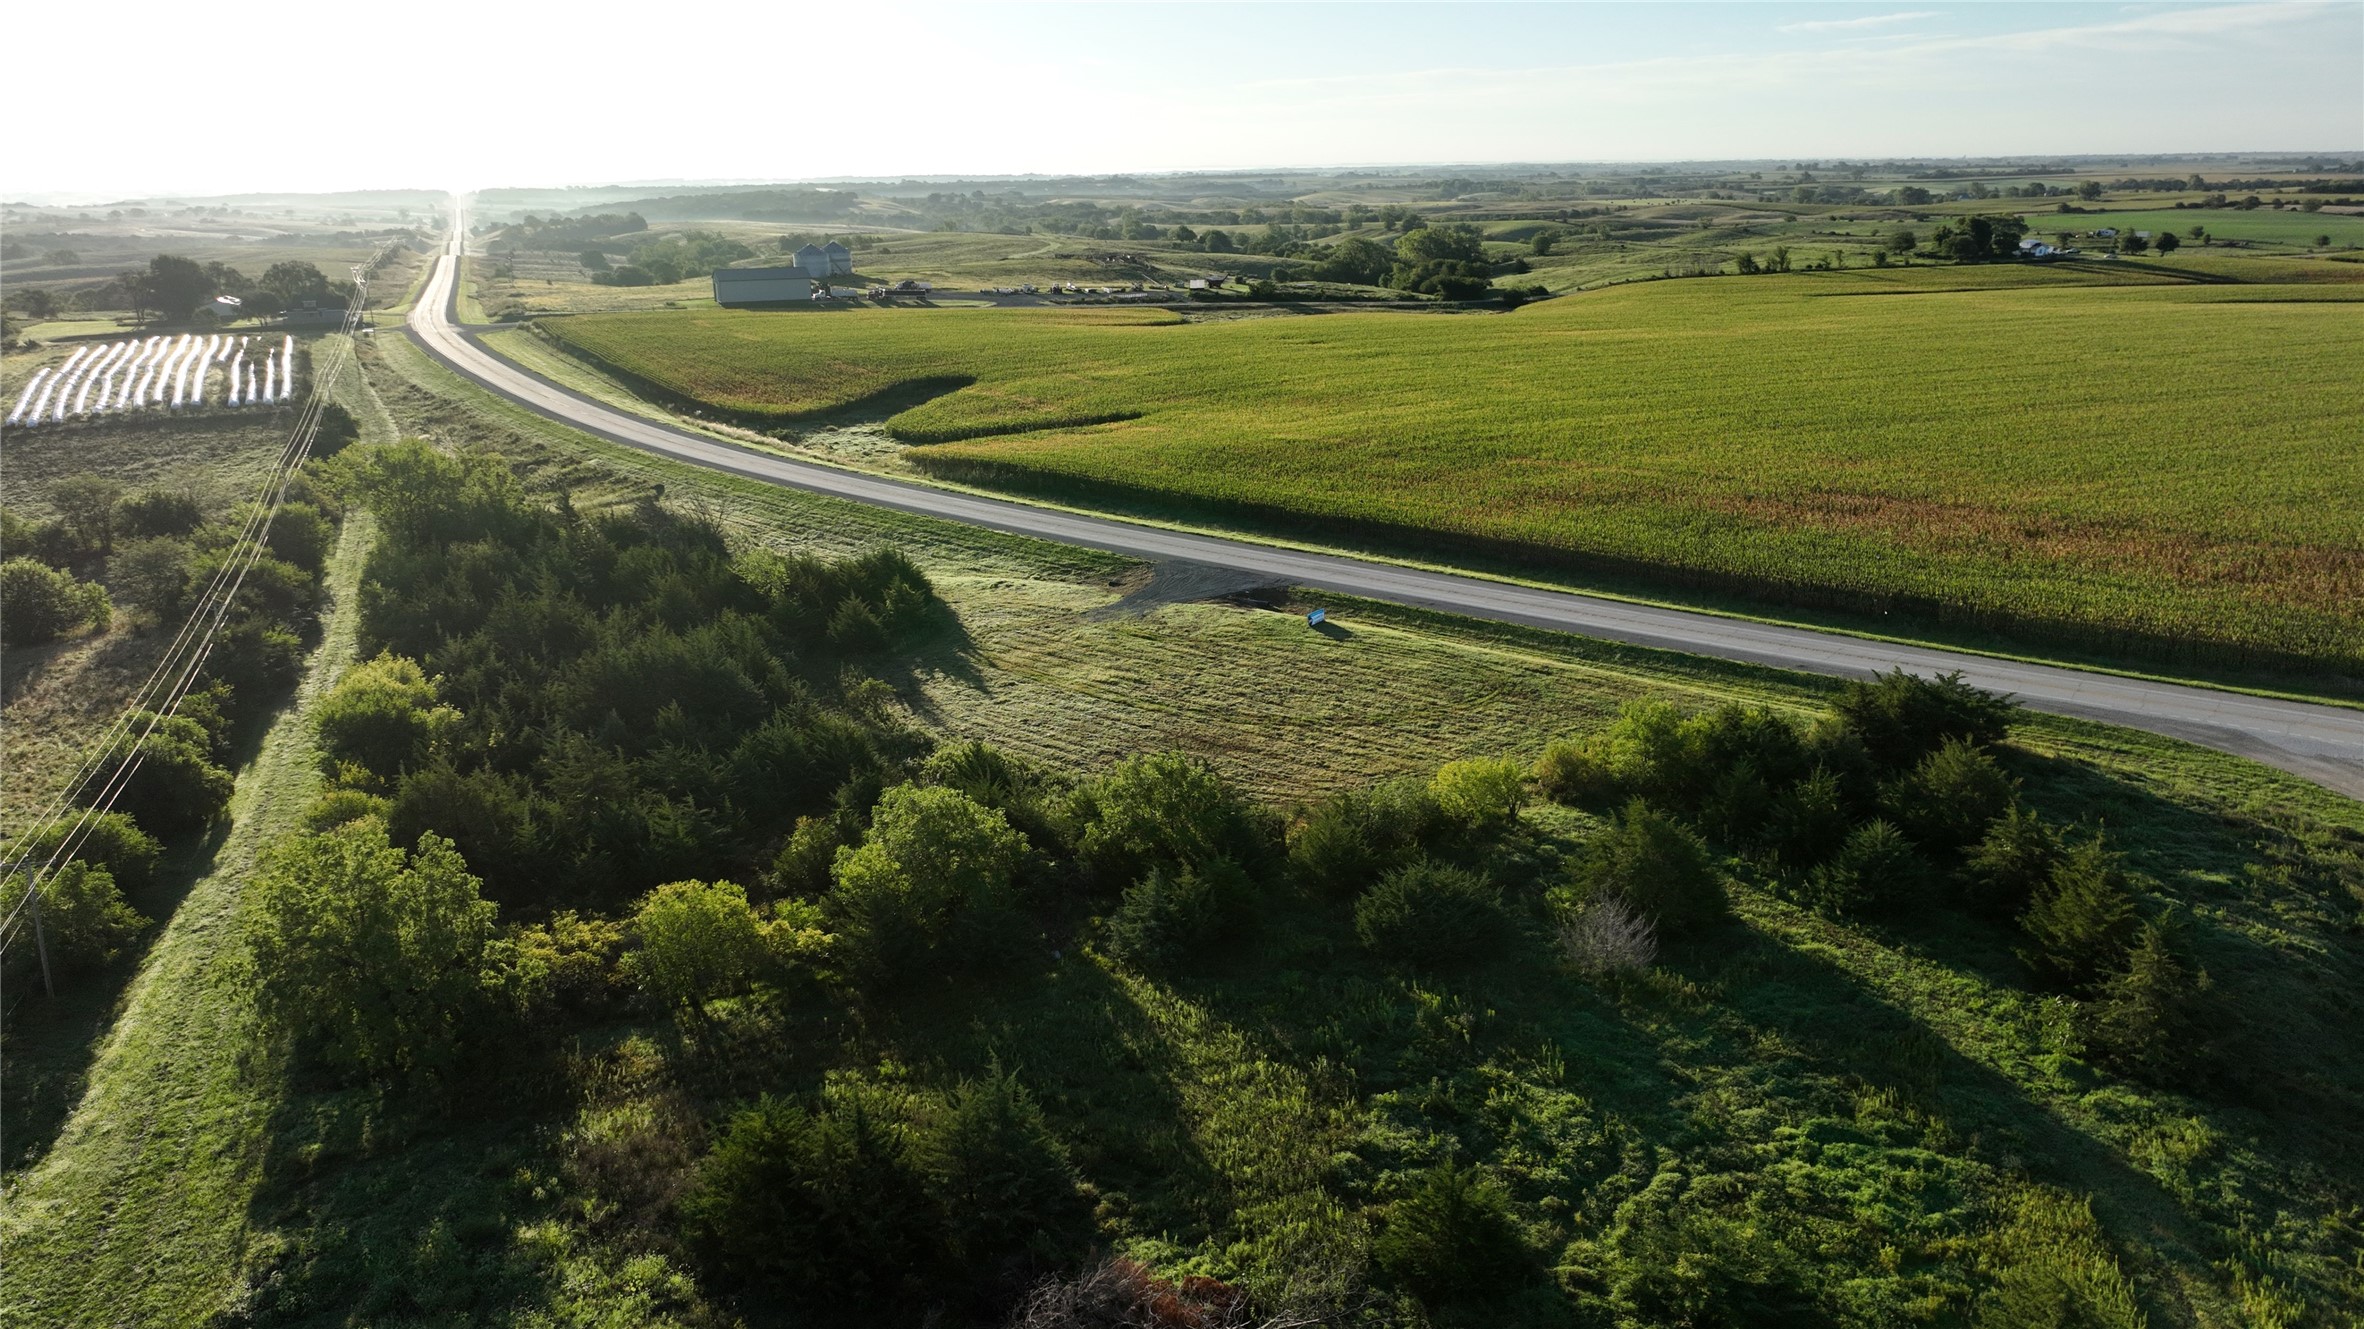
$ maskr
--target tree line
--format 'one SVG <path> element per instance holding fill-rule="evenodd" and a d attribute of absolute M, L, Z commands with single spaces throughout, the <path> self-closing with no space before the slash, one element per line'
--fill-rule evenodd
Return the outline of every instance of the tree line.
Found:
<path fill-rule="evenodd" d="M 1073 947 L 1161 982 L 1205 973 L 1284 929 L 1327 928 L 1344 939 L 1331 963 L 1433 985 L 1545 952 L 1588 983 L 1617 984 L 1651 969 L 1662 950 L 1720 945 L 1742 880 L 1836 917 L 1881 919 L 1946 910 L 2010 938 L 2032 987 L 2071 995 L 2088 1052 L 2140 1079 L 2201 1084 L 2220 1017 L 2178 922 L 2099 836 L 2030 812 L 2004 764 L 2012 707 L 1953 679 L 1885 678 L 1847 685 L 1813 724 L 1741 705 L 1695 714 L 1648 702 L 1526 764 L 1482 757 L 1287 810 L 1260 804 L 1198 757 L 1153 751 L 1090 774 L 1036 766 L 981 742 L 936 742 L 897 719 L 880 676 L 951 625 L 924 575 L 888 550 L 829 561 L 734 547 L 714 525 L 649 502 L 591 514 L 528 495 L 495 459 L 404 445 L 358 451 L 342 474 L 382 523 L 362 592 L 364 654 L 315 709 L 327 791 L 265 859 L 244 924 L 259 1011 L 313 1075 L 455 1110 L 492 1112 L 575 1035 L 655 1019 L 732 1048 L 743 1069 L 686 1111 L 702 1122 L 641 1163 L 580 1154 L 567 1164 L 579 1202 L 629 1248 L 676 1253 L 702 1298 L 846 1323 L 934 1316 L 947 1323 L 1173 1306 L 1207 1317 L 1290 1310 L 1216 1279 L 1169 1280 L 1098 1245 L 1086 1155 L 1037 1092 L 1041 1061 L 933 1080 L 831 1060 L 835 1040 L 1037 990 Z M 1361 1306 L 1430 1319 L 1484 1319 L 1514 1297 L 1559 1295 L 1490 1169 L 1450 1160 L 1416 1169 L 1385 1197 L 1344 1195 L 1370 1214 L 1364 1254 L 1320 1272 Z M 1604 1235 L 1604 1278 L 1648 1306 L 1655 1247 Z M 1564 850 L 1550 850 L 1523 810 L 1538 797 L 1596 814 Z M 1279 1248 L 1237 1256 L 1275 1288 L 1308 1271 Z M 1732 1316 L 1782 1291 L 1735 1286 L 1702 1305 Z M 1711 1249 L 1733 1238 L 1703 1226 L 1669 1238 Z"/>
<path fill-rule="evenodd" d="M 344 509 L 311 467 L 293 478 L 262 552 L 241 581 L 192 688 L 171 717 L 136 711 L 128 720 L 137 742 L 122 748 L 83 785 L 83 798 L 94 805 L 123 768 L 133 768 L 109 810 L 90 815 L 73 856 L 43 883 L 43 919 L 52 962 L 71 974 L 112 962 L 149 924 L 131 903 L 155 887 L 164 852 L 200 841 L 227 812 L 235 768 L 300 677 L 306 643 L 316 629 L 326 565 Z M 164 487 L 133 493 L 102 475 L 80 475 L 58 482 L 48 496 L 59 516 L 38 524 L 0 510 L 0 642 L 14 652 L 87 627 L 104 632 L 118 610 L 127 611 L 136 632 L 171 632 L 222 564 L 235 555 L 248 507 L 219 505 L 186 488 Z M 46 863 L 72 834 L 76 813 L 64 823 L 28 833 L 6 847 L 9 861 Z M 352 436 L 350 418 L 332 406 L 318 445 L 326 456 Z M 19 899 L 27 877 L 17 870 L 4 877 L 6 899 Z M 17 982 L 29 957 L 13 952 L 4 960 Z"/>

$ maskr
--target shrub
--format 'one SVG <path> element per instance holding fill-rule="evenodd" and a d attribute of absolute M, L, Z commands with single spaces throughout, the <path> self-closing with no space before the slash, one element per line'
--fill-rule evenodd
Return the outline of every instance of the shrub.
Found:
<path fill-rule="evenodd" d="M 626 990 L 626 972 L 621 960 L 626 939 L 625 924 L 562 909 L 545 922 L 517 929 L 512 935 L 513 961 L 522 999 L 529 1010 L 553 1010 L 577 1014 L 600 1013 L 613 1007 Z"/>
<path fill-rule="evenodd" d="M 1740 759 L 1715 778 L 1700 806 L 1698 817 L 1700 829 L 1713 840 L 1741 847 L 1762 840 L 1777 800 L 1772 786 L 1752 760 Z"/>
<path fill-rule="evenodd" d="M 1654 798 L 1687 809 L 1705 788 L 1704 753 L 1698 750 L 1696 728 L 1687 728 L 1683 711 L 1662 700 L 1630 701 L 1623 706 L 1618 720 L 1600 736 L 1600 752 L 1624 797 Z"/>
<path fill-rule="evenodd" d="M 125 902 L 112 875 L 103 867 L 76 858 L 49 873 L 41 882 L 41 922 L 51 961 L 61 969 L 95 968 L 112 960 L 150 922 Z M 5 903 L 11 910 L 24 898 L 23 875 L 6 877 Z"/>
<path fill-rule="evenodd" d="M 375 659 L 350 667 L 315 707 L 317 733 L 325 764 L 330 771 L 348 762 L 386 779 L 396 778 L 424 760 L 434 739 L 459 719 L 457 711 L 437 704 L 437 689 L 414 660 L 383 653 Z"/>
<path fill-rule="evenodd" d="M 2122 964 L 2137 927 L 2135 893 L 2117 859 L 2097 838 L 2068 849 L 2019 921 L 2025 937 L 2018 954 L 2042 979 L 2063 987 L 2085 989 Z"/>
<path fill-rule="evenodd" d="M 210 760 L 211 739 L 197 723 L 183 716 L 157 717 L 145 711 L 133 714 L 130 733 L 142 735 L 127 760 L 136 761 L 136 769 L 124 785 L 114 807 L 157 835 L 170 838 L 197 831 L 213 822 L 225 810 L 233 790 L 233 776 Z M 85 789 L 94 798 L 115 780 L 126 759 L 120 758 L 101 767 L 98 775 Z"/>
<path fill-rule="evenodd" d="M 1811 870 L 1797 891 L 1802 901 L 1823 912 L 1839 915 L 1874 914 L 1912 902 L 1926 879 L 1922 864 L 1910 841 L 1889 822 L 1876 819 L 1854 828 L 1835 855 Z"/>
<path fill-rule="evenodd" d="M 49 487 L 48 499 L 83 552 L 110 553 L 124 487 L 118 481 L 99 475 L 81 474 L 64 478 Z"/>
<path fill-rule="evenodd" d="M 1425 848 L 1438 846 L 1451 829 L 1427 787 L 1414 781 L 1396 781 L 1368 791 L 1345 791 L 1326 800 L 1306 814 L 1290 834 L 1288 846 L 1290 870 L 1300 883 L 1335 896 L 1355 896 L 1384 874 L 1417 858 Z"/>
<path fill-rule="evenodd" d="M 335 788 L 323 793 L 306 808 L 303 817 L 304 828 L 313 832 L 327 831 L 365 817 L 386 818 L 390 805 L 387 799 L 357 789 Z"/>
<path fill-rule="evenodd" d="M 626 959 L 627 972 L 640 987 L 670 1007 L 702 1013 L 709 1001 L 745 992 L 764 971 L 768 957 L 762 926 L 747 901 L 744 889 L 735 883 L 684 881 L 659 886 L 641 899 L 631 919 L 631 932 L 639 946 Z"/>
<path fill-rule="evenodd" d="M 1596 738 L 1583 740 L 1561 739 L 1550 742 L 1529 773 L 1543 797 L 1559 804 L 1580 807 L 1600 807 L 1612 805 L 1627 794 L 1610 762 L 1605 744 Z"/>
<path fill-rule="evenodd" d="M 231 621 L 216 637 L 206 660 L 205 676 L 229 684 L 231 697 L 240 705 L 242 714 L 259 716 L 266 704 L 290 693 L 302 675 L 304 651 L 301 642 L 294 634 L 257 617 Z"/>
<path fill-rule="evenodd" d="M 1774 863 L 1788 873 L 1803 873 L 1839 851 L 1853 828 L 1853 820 L 1838 776 L 1819 766 L 1811 775 L 1775 797 L 1765 826 L 1764 843 Z"/>
<path fill-rule="evenodd" d="M 1379 1268 L 1431 1309 L 1498 1300 L 1530 1273 L 1531 1257 L 1519 1234 L 1506 1191 L 1479 1171 L 1448 1163 L 1428 1170 L 1409 1193 L 1389 1206 L 1385 1228 L 1373 1247 Z"/>
<path fill-rule="evenodd" d="M 141 619 L 162 623 L 178 617 L 187 609 L 193 587 L 191 549 L 183 540 L 168 535 L 134 540 L 120 544 L 107 563 L 110 592 Z"/>
<path fill-rule="evenodd" d="M 1898 669 L 1871 679 L 1846 682 L 1832 709 L 1861 740 L 1877 765 L 1887 771 L 1907 771 L 1951 740 L 1989 746 L 2006 738 L 2014 706 L 2007 698 L 1964 684 L 1958 671 L 1925 680 Z"/>
<path fill-rule="evenodd" d="M 409 773 L 397 784 L 384 814 L 391 834 L 397 844 L 410 844 L 431 833 L 452 841 L 462 856 L 486 876 L 494 898 L 514 904 L 530 903 L 545 893 L 541 888 L 566 877 L 568 864 L 551 861 L 542 829 L 549 808 L 534 799 L 527 779 L 481 767 L 463 774 L 439 759 Z M 612 817 L 622 810 L 604 805 L 596 811 Z M 607 790 L 583 790 L 588 797 Z"/>
<path fill-rule="evenodd" d="M 11 648 L 26 648 L 51 642 L 87 624 L 103 631 L 111 621 L 112 606 L 103 587 L 81 582 L 71 574 L 28 558 L 11 558 L 0 562 L 0 642 Z"/>
<path fill-rule="evenodd" d="M 120 888 L 140 892 L 153 887 L 162 846 L 123 811 L 84 814 L 54 822 L 8 847 L 3 857 L 11 861 L 29 860 L 36 865 L 48 863 L 69 837 L 76 841 L 71 858 L 104 869 Z"/>
<path fill-rule="evenodd" d="M 310 449 L 312 456 L 322 458 L 333 456 L 360 438 L 361 431 L 358 423 L 348 410 L 334 401 L 321 404 L 317 425 Z"/>
<path fill-rule="evenodd" d="M 1131 757 L 1079 788 L 1074 801 L 1080 859 L 1097 878 L 1110 884 L 1137 881 L 1151 865 L 1193 866 L 1226 857 L 1252 870 L 1263 865 L 1270 839 L 1255 810 L 1207 763 L 1177 751 Z"/>
<path fill-rule="evenodd" d="M 1500 945 L 1509 933 L 1509 922 L 1494 884 L 1475 872 L 1422 860 L 1386 874 L 1355 903 L 1355 926 L 1359 940 L 1375 954 L 1388 961 L 1424 967 L 1449 967 L 1478 960 Z"/>
<path fill-rule="evenodd" d="M 288 836 L 265 850 L 242 918 L 257 1004 L 266 1024 L 297 1039 L 299 1047 L 349 1075 L 374 1080 L 437 1075 L 450 1068 L 471 1013 L 479 1009 L 491 978 L 486 966 L 496 911 L 449 842 L 429 834 L 409 855 L 389 841 L 383 824 L 367 818 L 320 834 Z"/>
<path fill-rule="evenodd" d="M 1063 1144 L 1051 1131 L 1039 1106 L 1018 1079 L 997 1064 L 983 1078 L 963 1083 L 933 1117 L 919 1142 L 918 1158 L 943 1217 L 949 1253 L 977 1283 L 1000 1284 L 1001 1302 L 1046 1268 L 1066 1261 L 1086 1246 L 1092 1234 L 1091 1214 L 1078 1187 L 1078 1176 Z"/>
<path fill-rule="evenodd" d="M 956 789 L 981 805 L 997 807 L 1028 797 L 1034 791 L 1035 779 L 1021 764 L 990 744 L 973 740 L 940 747 L 922 763 L 919 782 Z"/>
<path fill-rule="evenodd" d="M 118 510 L 118 527 L 122 535 L 134 538 L 167 537 L 185 537 L 195 532 L 205 521 L 204 507 L 196 495 L 185 490 L 151 489 L 123 501 Z"/>
<path fill-rule="evenodd" d="M 1891 819 L 1917 842 L 1934 850 L 1953 851 L 1978 842 L 1992 822 L 2014 804 L 2015 786 L 1989 753 L 1967 740 L 1954 737 L 1923 759 L 1911 773 L 1886 786 L 1882 798 Z"/>
<path fill-rule="evenodd" d="M 1967 850 L 1957 878 L 1967 907 L 1989 918 L 2007 919 L 2019 916 L 2048 881 L 2066 852 L 2057 830 L 2032 810 L 2016 803 L 1989 824 L 1983 836 Z"/>
<path fill-rule="evenodd" d="M 941 1247 L 934 1208 L 913 1153 L 907 1105 L 895 1094 L 856 1082 L 832 1080 L 813 1109 L 769 1095 L 729 1119 L 698 1167 L 680 1206 L 685 1234 L 708 1268 L 760 1300 L 793 1311 L 830 1312 L 842 1317 L 894 1307 L 918 1292 Z"/>
<path fill-rule="evenodd" d="M 1202 868 L 1153 867 L 1142 881 L 1127 889 L 1107 928 L 1110 952 L 1127 963 L 1148 967 L 1171 964 L 1241 927 L 1255 905 L 1254 886 L 1242 869 L 1228 859 L 1218 859 Z"/>
<path fill-rule="evenodd" d="M 799 899 L 819 899 L 832 885 L 834 864 L 839 850 L 860 843 L 861 827 L 851 816 L 798 817 L 792 832 L 773 859 L 766 881 L 772 890 Z"/>
<path fill-rule="evenodd" d="M 891 638 L 877 610 L 858 598 L 849 597 L 841 603 L 829 622 L 826 638 L 831 648 L 840 654 L 851 657 L 872 656 L 884 651 L 891 643 Z"/>
<path fill-rule="evenodd" d="M 1011 881 L 1026 844 L 1001 815 L 953 789 L 903 786 L 885 791 L 874 810 L 870 832 L 859 846 L 839 849 L 834 866 L 835 888 L 827 899 L 828 914 L 844 942 L 848 967 L 858 982 L 871 983 L 906 971 L 918 961 L 963 938 L 982 943 L 1011 907 Z M 973 944 L 943 958 L 956 962 L 985 962 L 992 946 Z"/>
<path fill-rule="evenodd" d="M 1557 929 L 1563 955 L 1584 976 L 1596 979 L 1615 973 L 1646 969 L 1654 962 L 1657 950 L 1655 928 L 1649 919 L 1617 895 L 1608 895 L 1561 911 Z"/>
<path fill-rule="evenodd" d="M 1682 933 L 1721 918 L 1727 908 L 1722 877 L 1704 843 L 1682 823 L 1637 799 L 1627 805 L 1607 830 L 1588 844 L 1575 876 L 1577 903 L 1584 904 L 1612 896 L 1624 901 L 1664 933 Z"/>
<path fill-rule="evenodd" d="M 1430 796 L 1446 816 L 1472 829 L 1489 830 L 1513 821 L 1526 798 L 1524 774 L 1516 763 L 1501 759 L 1471 759 L 1447 763 L 1436 773 L 1429 785 Z"/>
<path fill-rule="evenodd" d="M 1611 728 L 1581 743 L 1554 743 L 1536 769 L 1536 779 L 1547 795 L 1565 803 L 1599 807 L 1636 796 L 1687 815 L 1703 809 L 1732 771 L 1745 766 L 1768 784 L 1786 784 L 1804 768 L 1804 747 L 1794 725 L 1768 708 L 1730 705 L 1692 716 L 1663 701 L 1628 702 Z"/>
<path fill-rule="evenodd" d="M 2188 1078 L 2204 1058 L 2207 1003 L 2213 986 L 2208 974 L 2186 955 L 2169 929 L 2158 922 L 2145 922 L 2138 931 L 2123 968 L 2101 981 L 2091 1003 L 2081 1010 L 2081 1025 L 2087 1044 L 2112 1068 L 2152 1083 L 2173 1085 Z"/>
<path fill-rule="evenodd" d="M 982 805 L 1000 811 L 1034 848 L 1048 851 L 1063 839 L 1043 806 L 1044 783 L 1035 771 L 991 745 L 975 740 L 940 747 L 921 766 L 918 782 L 955 788 Z"/>
<path fill-rule="evenodd" d="M 319 575 L 324 567 L 335 533 L 333 524 L 311 503 L 290 501 L 282 504 L 273 519 L 267 540 L 268 551 L 274 557 L 308 574 Z"/>
<path fill-rule="evenodd" d="M 239 580 L 233 604 L 233 623 L 242 619 L 263 622 L 287 622 L 309 614 L 317 607 L 322 593 L 318 584 L 309 573 L 267 553 L 256 558 Z M 193 575 L 209 579 L 217 567 L 232 555 L 226 547 L 205 552 L 193 562 Z"/>

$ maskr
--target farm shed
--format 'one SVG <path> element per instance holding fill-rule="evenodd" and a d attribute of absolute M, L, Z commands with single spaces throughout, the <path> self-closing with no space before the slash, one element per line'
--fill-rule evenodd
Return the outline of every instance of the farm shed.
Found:
<path fill-rule="evenodd" d="M 802 264 L 794 267 L 717 269 L 712 272 L 713 297 L 717 305 L 727 307 L 812 299 L 813 281 Z"/>
<path fill-rule="evenodd" d="M 821 248 L 827 262 L 827 276 L 851 275 L 853 268 L 851 250 L 841 242 L 833 240 Z"/>
<path fill-rule="evenodd" d="M 825 280 L 831 273 L 829 257 L 820 246 L 808 243 L 796 250 L 792 258 L 793 267 L 812 279 Z"/>
<path fill-rule="evenodd" d="M 210 318 L 219 322 L 228 322 L 241 317 L 243 313 L 242 302 L 239 298 L 227 295 L 216 295 L 199 305 L 195 312 L 201 317 Z"/>

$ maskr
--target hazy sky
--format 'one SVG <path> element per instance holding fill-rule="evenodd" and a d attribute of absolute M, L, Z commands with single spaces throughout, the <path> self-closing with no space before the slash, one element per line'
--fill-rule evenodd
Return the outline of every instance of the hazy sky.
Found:
<path fill-rule="evenodd" d="M 656 179 L 1147 170 L 1269 165 L 2364 149 L 2364 0 L 2206 5 L 1942 3 L 1104 5 L 689 3 L 622 7 L 491 4 L 133 3 L 119 6 L 25 5 L 8 19 L 13 126 L 0 197 L 68 192 L 107 197 L 366 187 L 460 188 Z"/>

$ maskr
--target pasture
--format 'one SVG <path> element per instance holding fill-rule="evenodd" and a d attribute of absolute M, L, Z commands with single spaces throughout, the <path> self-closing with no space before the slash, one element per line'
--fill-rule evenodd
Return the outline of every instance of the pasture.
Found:
<path fill-rule="evenodd" d="M 1369 313 L 1187 325 L 1156 311 L 692 311 L 575 317 L 546 325 L 557 340 L 657 387 L 775 427 L 865 403 L 908 406 L 887 423 L 913 465 L 943 476 L 1170 517 L 1256 527 L 1437 557 L 1512 558 L 1593 576 L 1964 623 L 2105 650 L 2186 651 L 2219 661 L 2364 669 L 2364 471 L 2345 394 L 2364 341 L 2350 285 L 2168 285 L 2162 268 L 2122 264 L 1990 269 L 1924 267 L 1634 284 L 1494 316 L 1419 319 Z"/>

